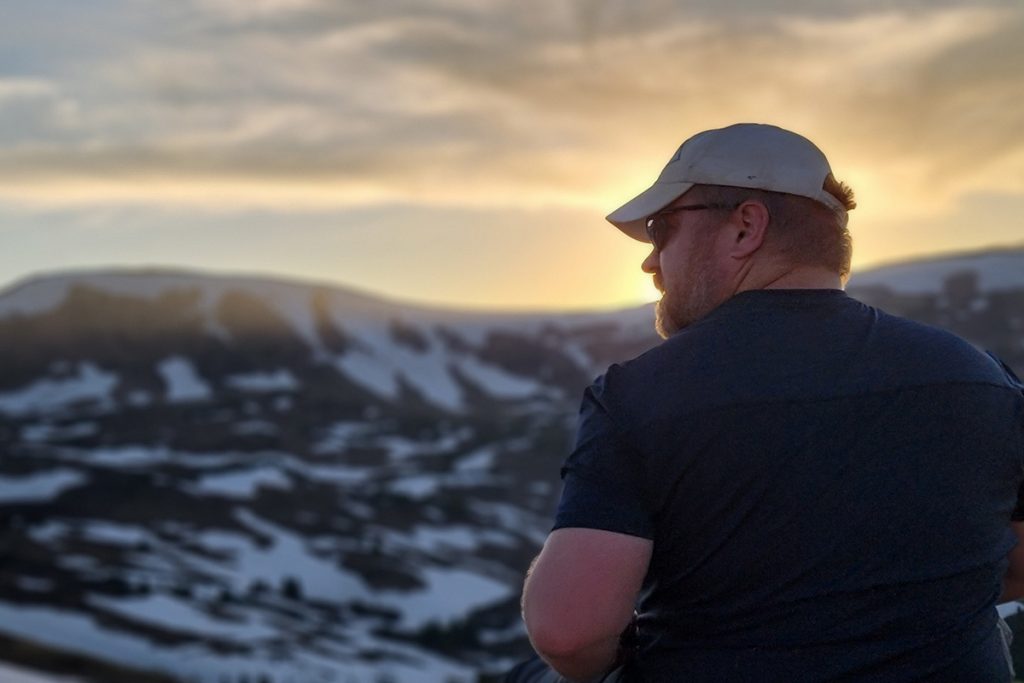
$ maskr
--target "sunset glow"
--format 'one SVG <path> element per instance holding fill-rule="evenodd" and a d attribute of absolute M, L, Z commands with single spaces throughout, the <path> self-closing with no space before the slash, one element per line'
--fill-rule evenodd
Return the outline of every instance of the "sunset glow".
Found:
<path fill-rule="evenodd" d="M 1024 6 L 1019 1 L 775 3 L 641 3 L 589 0 L 510 2 L 337 3 L 330 0 L 188 0 L 178 3 L 106 1 L 94 5 L 50 0 L 7 7 L 0 34 L 7 58 L 0 77 L 0 285 L 43 271 L 91 267 L 160 265 L 327 280 L 396 298 L 455 306 L 507 308 L 585 308 L 625 306 L 653 300 L 658 295 L 639 265 L 647 251 L 604 222 L 603 216 L 651 183 L 682 140 L 701 130 L 740 121 L 772 122 L 807 135 L 827 153 L 837 176 L 853 185 L 860 205 L 851 215 L 856 268 L 930 254 L 1024 242 L 1024 42 Z"/>

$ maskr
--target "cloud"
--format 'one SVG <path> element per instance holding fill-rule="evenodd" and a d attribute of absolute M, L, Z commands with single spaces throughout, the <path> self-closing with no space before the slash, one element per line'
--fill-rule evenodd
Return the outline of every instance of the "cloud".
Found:
<path fill-rule="evenodd" d="M 225 204 L 309 209 L 400 201 L 445 205 L 610 205 L 650 181 L 684 135 L 741 119 L 777 122 L 808 134 L 832 156 L 838 174 L 859 179 L 868 195 L 896 186 L 908 212 L 924 198 L 947 203 L 978 188 L 1024 193 L 1022 80 L 1024 12 L 1018 4 L 906 3 L 897 10 L 879 1 L 774 3 L 771 13 L 754 1 L 726 9 L 719 3 L 544 2 L 480 3 L 466 0 L 341 3 L 318 0 L 195 0 L 177 6 L 149 3 L 148 14 L 95 18 L 104 37 L 75 38 L 63 53 L 46 58 L 45 78 L 24 74 L 0 83 L 0 197 L 9 202 Z M 100 7 L 111 13 L 121 5 L 108 0 Z"/>

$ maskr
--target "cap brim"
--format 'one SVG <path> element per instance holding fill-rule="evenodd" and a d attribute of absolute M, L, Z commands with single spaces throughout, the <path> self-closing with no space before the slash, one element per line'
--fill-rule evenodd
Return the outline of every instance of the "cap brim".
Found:
<path fill-rule="evenodd" d="M 696 183 L 688 182 L 680 182 L 662 183 L 658 182 L 607 216 L 606 219 L 629 236 L 641 242 L 648 242 L 646 231 L 646 219 L 653 214 L 663 209 L 691 188 Z"/>

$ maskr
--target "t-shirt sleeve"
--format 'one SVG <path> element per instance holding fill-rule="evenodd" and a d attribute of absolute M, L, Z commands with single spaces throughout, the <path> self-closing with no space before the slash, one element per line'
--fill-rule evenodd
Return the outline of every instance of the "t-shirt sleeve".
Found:
<path fill-rule="evenodd" d="M 554 529 L 576 527 L 607 530 L 650 539 L 655 535 L 651 516 L 645 505 L 642 486 L 643 468 L 639 454 L 624 438 L 622 432 L 613 420 L 603 399 L 605 379 L 601 377 L 585 391 L 580 412 L 575 446 L 561 469 L 563 488 L 555 519 Z"/>

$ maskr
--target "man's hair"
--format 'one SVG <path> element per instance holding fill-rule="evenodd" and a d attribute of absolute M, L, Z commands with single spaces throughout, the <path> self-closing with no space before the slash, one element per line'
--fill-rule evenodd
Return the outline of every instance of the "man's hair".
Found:
<path fill-rule="evenodd" d="M 747 200 L 761 201 L 767 208 L 770 216 L 769 228 L 765 238 L 767 244 L 773 251 L 783 254 L 795 263 L 825 267 L 838 273 L 844 281 L 849 277 L 852 254 L 852 239 L 848 227 L 848 211 L 856 206 L 852 189 L 848 185 L 836 180 L 830 173 L 823 188 L 836 198 L 845 209 L 832 209 L 812 199 L 790 194 L 729 186 L 711 185 L 695 185 L 693 189 L 703 202 L 712 204 L 737 205 Z"/>

